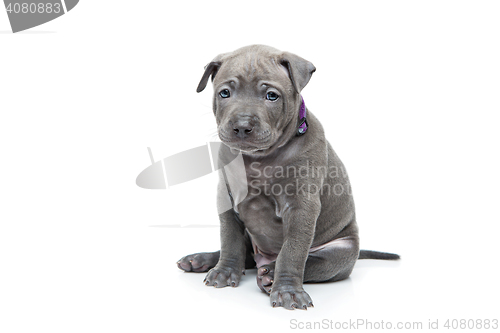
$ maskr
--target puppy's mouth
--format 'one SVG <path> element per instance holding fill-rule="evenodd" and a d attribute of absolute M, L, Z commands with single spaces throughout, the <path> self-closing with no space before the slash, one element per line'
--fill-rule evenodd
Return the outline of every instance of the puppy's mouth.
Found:
<path fill-rule="evenodd" d="M 240 138 L 236 137 L 223 128 L 221 127 L 218 132 L 220 140 L 230 148 L 249 154 L 260 154 L 264 152 L 271 147 L 272 143 L 272 133 L 268 130 L 259 132 L 250 138 Z"/>
<path fill-rule="evenodd" d="M 238 145 L 230 145 L 231 148 L 235 149 L 244 153 L 251 154 L 257 154 L 264 153 L 267 149 L 271 148 L 267 146 L 265 147 L 257 147 L 241 145 L 236 144 Z"/>

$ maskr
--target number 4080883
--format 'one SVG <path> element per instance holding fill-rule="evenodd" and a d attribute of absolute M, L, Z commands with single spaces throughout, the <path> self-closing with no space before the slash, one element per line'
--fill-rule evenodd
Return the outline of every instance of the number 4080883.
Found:
<path fill-rule="evenodd" d="M 23 14 L 32 13 L 30 14 L 41 13 L 39 14 L 45 13 L 49 14 L 53 13 L 57 14 L 61 12 L 62 8 L 60 3 L 13 3 L 15 4 L 9 3 L 6 8 L 7 13 Z"/>

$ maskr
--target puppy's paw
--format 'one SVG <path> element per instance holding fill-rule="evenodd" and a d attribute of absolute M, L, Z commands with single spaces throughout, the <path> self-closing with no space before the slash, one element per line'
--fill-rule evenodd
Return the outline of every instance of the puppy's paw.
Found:
<path fill-rule="evenodd" d="M 266 265 L 263 265 L 258 269 L 257 274 L 257 283 L 260 289 L 268 294 L 270 294 L 274 280 L 274 276 L 275 262 L 272 262 Z"/>
<path fill-rule="evenodd" d="M 272 288 L 270 295 L 270 299 L 272 307 L 283 307 L 290 310 L 298 309 L 302 309 L 307 310 L 308 307 L 313 307 L 312 298 L 301 288 L 296 288 L 288 286 L 284 288 Z"/>
<path fill-rule="evenodd" d="M 239 284 L 243 270 L 241 269 L 236 269 L 229 267 L 216 266 L 210 270 L 204 280 L 205 285 L 209 286 L 213 286 L 217 288 L 222 288 L 228 286 L 237 287 Z"/>
<path fill-rule="evenodd" d="M 217 264 L 219 257 L 219 252 L 214 252 L 210 253 L 200 253 L 188 255 L 179 260 L 177 263 L 178 268 L 187 272 L 206 272 L 212 268 Z"/>

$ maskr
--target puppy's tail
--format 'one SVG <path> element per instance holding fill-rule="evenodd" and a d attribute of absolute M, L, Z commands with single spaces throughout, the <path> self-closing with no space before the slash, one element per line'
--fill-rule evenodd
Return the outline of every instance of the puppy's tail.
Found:
<path fill-rule="evenodd" d="M 359 256 L 358 259 L 371 259 L 392 260 L 399 260 L 400 256 L 397 254 L 382 252 L 366 250 L 360 250 Z"/>

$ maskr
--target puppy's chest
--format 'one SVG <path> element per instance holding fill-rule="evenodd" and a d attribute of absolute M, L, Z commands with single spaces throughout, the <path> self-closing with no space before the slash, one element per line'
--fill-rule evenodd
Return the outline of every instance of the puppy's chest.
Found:
<path fill-rule="evenodd" d="M 254 235 L 258 234 L 270 236 L 282 234 L 282 224 L 281 211 L 274 197 L 263 194 L 257 195 L 253 195 L 250 193 L 242 202 L 237 205 L 236 210 L 244 223 L 246 228 Z"/>
<path fill-rule="evenodd" d="M 243 193 L 236 194 L 239 204 L 236 205 L 235 210 L 240 216 L 246 227 L 253 235 L 264 235 L 273 238 L 282 236 L 283 223 L 282 222 L 282 206 L 284 191 L 283 193 L 284 184 L 288 182 L 281 172 L 282 168 L 272 163 L 257 163 L 246 160 L 245 163 L 247 188 L 248 192 L 243 195 Z"/>

